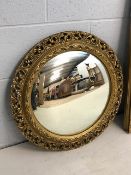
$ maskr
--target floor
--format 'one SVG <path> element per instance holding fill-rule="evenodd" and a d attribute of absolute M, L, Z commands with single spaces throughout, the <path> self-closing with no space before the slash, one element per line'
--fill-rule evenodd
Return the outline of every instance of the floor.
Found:
<path fill-rule="evenodd" d="M 89 144 L 77 149 L 69 151 L 57 152 L 44 151 L 34 146 L 28 142 L 0 150 L 0 174 L 3 175 L 53 175 L 111 175 L 131 175 L 131 135 L 126 133 L 121 127 L 120 120 L 119 121 L 120 116 L 117 116 L 117 119 L 113 122 L 110 125 L 105 131 L 105 132 Z"/>
<path fill-rule="evenodd" d="M 85 91 L 85 95 L 80 96 L 78 94 L 77 98 L 72 99 L 73 95 L 72 97 L 67 97 L 67 99 L 71 99 L 72 100 L 68 100 L 68 102 L 60 104 L 56 106 L 48 107 L 37 107 L 37 110 L 34 111 L 36 117 L 39 122 L 50 131 L 60 134 L 68 135 L 83 131 L 84 130 L 95 122 L 103 111 L 106 105 L 108 99 L 109 91 L 109 83 L 105 83 L 105 84 L 101 86 L 93 91 L 93 89 L 90 93 Z"/>

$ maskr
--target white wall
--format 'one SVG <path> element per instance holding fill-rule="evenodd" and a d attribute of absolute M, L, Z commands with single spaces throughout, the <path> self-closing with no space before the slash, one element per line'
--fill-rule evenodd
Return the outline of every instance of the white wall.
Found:
<path fill-rule="evenodd" d="M 17 128 L 14 122 L 10 113 L 8 104 L 9 100 L 8 96 L 11 76 L 14 69 L 25 52 L 26 52 L 37 42 L 43 38 L 53 33 L 62 31 L 67 30 L 80 30 L 89 32 L 93 33 L 97 35 L 111 45 L 113 49 L 117 52 L 122 64 L 125 64 L 125 61 L 127 58 L 128 24 L 128 20 L 130 4 L 130 0 L 36 0 L 21 0 L 23 1 L 15 0 L 0 0 L 0 134 L 0 149 L 9 145 L 16 144 L 25 140 L 20 133 Z"/>

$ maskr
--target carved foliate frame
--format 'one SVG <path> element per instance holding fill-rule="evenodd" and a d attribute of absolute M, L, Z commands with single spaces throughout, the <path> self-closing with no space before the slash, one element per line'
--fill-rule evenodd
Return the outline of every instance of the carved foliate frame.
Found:
<path fill-rule="evenodd" d="M 114 118 L 118 110 L 122 95 L 123 83 L 123 79 L 120 65 L 118 59 L 113 51 L 106 43 L 95 36 L 91 34 L 85 32 L 77 31 L 66 31 L 68 32 L 63 32 L 52 35 L 44 39 L 38 43 L 26 54 L 17 68 L 15 72 L 11 87 L 11 107 L 13 115 L 18 127 L 26 138 L 31 142 L 45 149 L 52 150 L 67 150 L 79 147 L 93 140 L 96 136 L 100 135 L 103 131 Z M 47 63 L 51 59 L 57 55 L 68 51 L 84 51 L 92 54 L 98 58 L 104 65 L 109 75 L 110 81 L 110 94 L 108 102 L 102 114 L 96 122 L 91 126 L 82 132 L 72 135 L 67 136 L 61 135 L 56 134 L 49 131 L 40 124 L 37 120 L 32 110 L 31 103 L 31 94 L 32 86 L 39 72 L 43 65 Z"/>

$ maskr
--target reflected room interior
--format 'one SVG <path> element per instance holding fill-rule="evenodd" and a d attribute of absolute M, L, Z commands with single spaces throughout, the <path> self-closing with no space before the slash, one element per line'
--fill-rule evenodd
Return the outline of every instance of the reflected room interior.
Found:
<path fill-rule="evenodd" d="M 70 135 L 75 134 L 81 132 L 91 126 L 99 117 L 103 111 L 108 101 L 110 81 L 109 80 L 108 75 L 104 66 L 96 57 L 86 52 L 80 51 L 70 51 L 61 54 L 55 57 L 46 63 L 40 71 L 34 84 L 32 89 L 31 100 L 32 108 L 37 119 L 42 125 L 50 131 L 62 135 Z"/>

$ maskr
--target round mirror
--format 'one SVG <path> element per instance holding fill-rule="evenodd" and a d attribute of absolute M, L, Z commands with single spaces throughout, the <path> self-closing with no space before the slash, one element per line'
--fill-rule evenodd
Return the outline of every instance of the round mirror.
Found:
<path fill-rule="evenodd" d="M 32 108 L 37 119 L 46 129 L 57 134 L 64 135 L 71 135 L 76 133 L 81 132 L 89 127 L 99 118 L 103 111 L 107 103 L 110 90 L 110 83 L 107 72 L 104 65 L 94 56 L 86 52 L 80 51 L 69 51 L 64 53 L 60 54 L 53 58 L 44 65 L 40 71 L 36 80 L 33 86 L 31 98 Z"/>
<path fill-rule="evenodd" d="M 11 87 L 11 109 L 18 126 L 26 138 L 33 143 L 45 149 L 52 150 L 67 150 L 79 147 L 93 140 L 97 136 L 101 134 L 115 116 L 118 110 L 120 104 L 122 93 L 122 74 L 119 62 L 113 50 L 103 41 L 91 34 L 79 31 L 71 31 L 69 32 L 63 32 L 52 35 L 44 39 L 35 45 L 24 57 L 15 72 Z"/>

